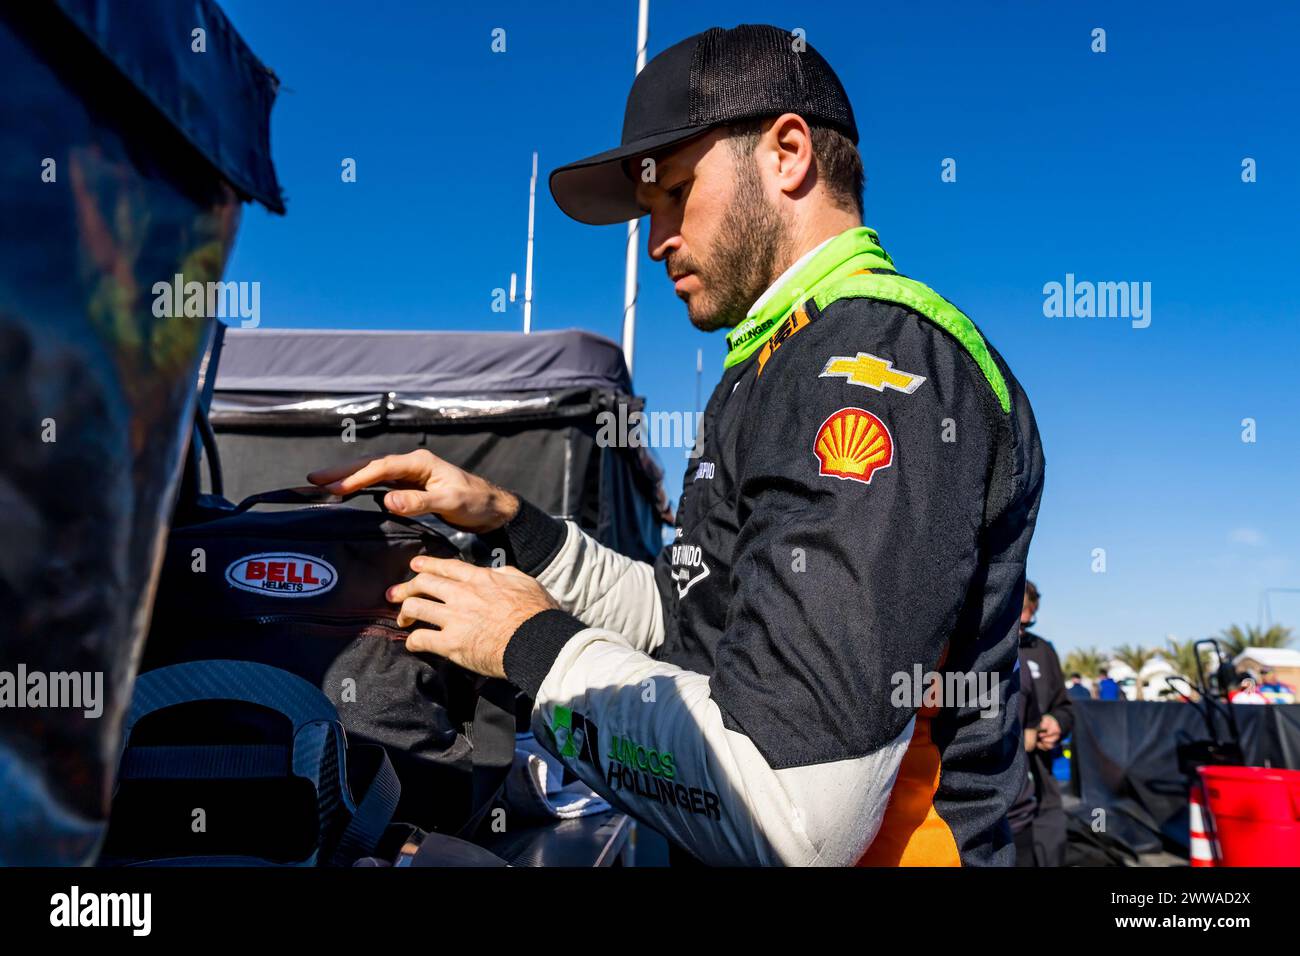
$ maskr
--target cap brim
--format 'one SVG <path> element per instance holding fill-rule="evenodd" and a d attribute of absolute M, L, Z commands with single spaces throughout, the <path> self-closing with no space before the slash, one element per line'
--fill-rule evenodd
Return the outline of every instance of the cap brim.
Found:
<path fill-rule="evenodd" d="M 711 126 L 700 126 L 669 131 L 645 138 L 555 169 L 549 176 L 549 185 L 553 198 L 562 211 L 575 220 L 592 225 L 614 224 L 638 218 L 645 214 L 635 200 L 636 183 L 623 168 L 626 160 L 676 145 L 707 131 Z"/>

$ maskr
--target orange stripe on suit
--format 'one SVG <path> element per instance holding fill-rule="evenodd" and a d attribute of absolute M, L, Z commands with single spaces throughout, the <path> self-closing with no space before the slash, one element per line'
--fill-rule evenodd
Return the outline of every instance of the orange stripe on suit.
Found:
<path fill-rule="evenodd" d="M 931 736 L 931 723 L 939 709 L 923 707 L 917 710 L 913 736 L 901 762 L 879 832 L 857 866 L 961 866 L 959 851 L 951 830 L 935 809 L 934 802 L 940 779 L 941 755 Z M 946 647 L 937 666 L 941 667 L 948 654 Z"/>

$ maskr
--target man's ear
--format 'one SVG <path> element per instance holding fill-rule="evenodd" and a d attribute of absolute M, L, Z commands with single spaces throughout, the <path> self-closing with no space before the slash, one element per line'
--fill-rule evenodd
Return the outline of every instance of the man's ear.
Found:
<path fill-rule="evenodd" d="M 771 121 L 761 140 L 762 160 L 770 164 L 769 170 L 782 192 L 791 198 L 799 198 L 812 189 L 816 179 L 811 130 L 804 118 L 794 113 L 785 113 Z"/>

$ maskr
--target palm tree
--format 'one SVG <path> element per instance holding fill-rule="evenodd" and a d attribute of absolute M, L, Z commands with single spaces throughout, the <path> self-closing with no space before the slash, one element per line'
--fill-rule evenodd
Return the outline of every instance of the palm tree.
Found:
<path fill-rule="evenodd" d="M 1237 625 L 1231 625 L 1220 632 L 1219 638 L 1229 659 L 1234 658 L 1248 647 L 1277 648 L 1288 646 L 1292 638 L 1292 629 L 1275 623 L 1266 629 L 1248 624 L 1244 629 Z"/>
<path fill-rule="evenodd" d="M 1198 656 L 1202 666 L 1208 674 L 1212 671 L 1213 666 L 1205 649 L 1198 653 L 1195 639 L 1180 641 L 1171 638 L 1167 640 L 1168 648 L 1159 654 L 1173 667 L 1177 675 L 1186 679 L 1189 684 L 1196 687 L 1198 668 Z"/>
<path fill-rule="evenodd" d="M 1108 662 L 1108 656 L 1095 647 L 1070 650 L 1063 663 L 1063 669 L 1066 675 L 1078 672 L 1081 676 L 1091 679 L 1095 679 Z"/>
<path fill-rule="evenodd" d="M 1133 670 L 1135 678 L 1136 701 L 1144 701 L 1144 681 L 1141 675 L 1142 668 L 1158 655 L 1156 650 L 1134 645 L 1125 644 L 1117 648 L 1114 652 L 1113 657 Z"/>

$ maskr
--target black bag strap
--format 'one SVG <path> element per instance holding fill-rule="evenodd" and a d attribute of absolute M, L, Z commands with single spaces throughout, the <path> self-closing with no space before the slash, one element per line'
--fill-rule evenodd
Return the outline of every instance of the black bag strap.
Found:
<path fill-rule="evenodd" d="M 329 491 L 322 486 L 309 485 L 276 489 L 248 496 L 243 499 L 235 506 L 234 513 L 242 513 L 262 504 L 321 505 L 333 505 L 342 504 L 361 496 L 371 497 L 383 509 L 382 499 L 389 489 L 385 487 L 372 487 L 341 495 Z"/>
<path fill-rule="evenodd" d="M 513 763 L 515 746 L 515 698 L 518 693 L 511 683 L 498 679 L 487 679 L 482 682 L 478 690 L 471 730 L 472 738 L 472 806 L 470 814 L 455 835 L 470 840 L 503 789 Z"/>
<path fill-rule="evenodd" d="M 178 745 L 138 747 L 128 747 L 123 756 L 118 773 L 118 780 L 147 779 L 185 780 L 243 778 L 272 778 L 285 776 L 292 764 L 292 753 L 289 747 L 278 745 L 245 745 Z"/>
<path fill-rule="evenodd" d="M 348 770 L 349 784 L 356 802 L 356 808 L 331 857 L 330 865 L 349 866 L 358 859 L 374 852 L 396 812 L 401 792 L 400 782 L 385 749 L 379 746 L 357 745 L 348 749 Z"/>
<path fill-rule="evenodd" d="M 385 486 L 371 487 L 341 495 L 333 493 L 320 486 L 309 485 L 277 489 L 251 495 L 241 500 L 230 514 L 237 515 L 263 504 L 281 504 L 307 506 L 328 506 L 345 504 L 359 497 L 367 497 L 374 500 L 385 519 L 401 524 L 425 535 L 444 533 L 440 530 L 415 518 L 395 513 L 386 508 L 383 503 L 383 498 L 391 488 Z M 448 532 L 455 533 L 455 529 L 448 527 Z"/>

